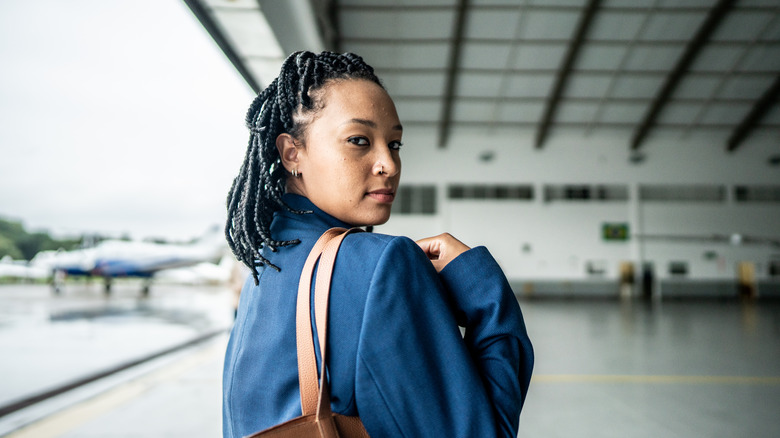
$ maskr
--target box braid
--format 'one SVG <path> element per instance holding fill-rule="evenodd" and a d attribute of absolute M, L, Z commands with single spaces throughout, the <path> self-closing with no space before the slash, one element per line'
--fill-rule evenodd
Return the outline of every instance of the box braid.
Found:
<path fill-rule="evenodd" d="M 324 107 L 319 91 L 328 81 L 351 79 L 369 80 L 382 86 L 372 67 L 366 64 L 360 56 L 350 53 L 339 54 L 331 52 L 314 53 L 304 51 L 293 53 L 284 61 L 279 75 L 252 102 L 246 116 L 246 124 L 250 131 L 250 137 L 244 161 L 227 197 L 227 221 L 225 231 L 227 242 L 237 258 L 251 269 L 256 285 L 259 281 L 256 268 L 264 265 L 281 270 L 262 255 L 261 249 L 265 247 L 274 252 L 280 247 L 299 243 L 299 239 L 280 241 L 272 239 L 270 225 L 275 211 L 285 209 L 296 214 L 305 214 L 313 212 L 293 209 L 282 200 L 287 174 L 283 166 L 275 143 L 278 136 L 285 132 L 302 143 L 308 118 Z"/>

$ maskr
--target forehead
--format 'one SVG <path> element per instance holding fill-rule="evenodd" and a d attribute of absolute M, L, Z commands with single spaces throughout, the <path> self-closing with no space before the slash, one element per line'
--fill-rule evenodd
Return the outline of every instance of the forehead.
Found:
<path fill-rule="evenodd" d="M 323 107 L 319 114 L 320 118 L 336 119 L 341 118 L 362 118 L 374 121 L 378 123 L 386 122 L 387 123 L 398 124 L 398 118 L 393 101 L 385 90 L 375 83 L 370 81 L 361 79 L 356 80 L 339 80 L 328 83 L 323 87 L 321 99 Z"/>

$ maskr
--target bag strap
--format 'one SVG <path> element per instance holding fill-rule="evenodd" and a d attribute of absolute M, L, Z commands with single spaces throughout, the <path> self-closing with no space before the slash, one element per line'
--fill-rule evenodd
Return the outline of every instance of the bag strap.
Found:
<path fill-rule="evenodd" d="M 327 384 L 325 377 L 326 343 L 328 303 L 332 272 L 338 250 L 343 240 L 348 233 L 362 231 L 359 227 L 346 230 L 342 228 L 331 228 L 318 239 L 304 264 L 299 284 L 296 311 L 296 339 L 298 356 L 299 384 L 303 416 L 314 414 L 327 418 L 331 416 L 330 402 Z M 311 319 L 311 285 L 314 268 L 319 260 L 314 296 L 315 306 L 315 324 L 321 352 L 321 364 L 322 376 L 319 389 L 317 383 L 317 370 Z"/>
<path fill-rule="evenodd" d="M 332 274 L 337 254 L 343 239 L 350 233 L 364 231 L 358 228 L 351 228 L 331 240 L 327 245 L 322 254 L 315 284 L 315 320 L 321 353 L 321 372 L 317 416 L 320 420 L 320 428 L 332 428 L 331 436 L 335 436 L 335 424 L 332 420 L 332 413 L 330 404 L 329 387 L 326 376 L 327 338 L 328 305 Z M 321 421 L 326 419 L 330 421 Z"/>
<path fill-rule="evenodd" d="M 344 230 L 333 228 L 324 233 L 315 244 L 304 264 L 299 283 L 296 311 L 296 337 L 300 396 L 303 415 L 308 415 L 314 413 L 318 397 L 316 359 L 310 320 L 311 316 L 310 298 L 312 275 L 314 267 L 319 259 L 324 248 L 330 240 Z"/>

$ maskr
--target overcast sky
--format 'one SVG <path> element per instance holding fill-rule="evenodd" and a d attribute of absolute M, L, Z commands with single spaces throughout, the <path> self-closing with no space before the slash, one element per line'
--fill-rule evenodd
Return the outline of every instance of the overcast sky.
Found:
<path fill-rule="evenodd" d="M 97 232 L 115 235 L 128 234 L 134 238 L 159 237 L 186 239 L 199 235 L 215 224 L 223 225 L 225 196 L 242 160 L 248 135 L 243 123 L 244 114 L 254 95 L 181 0 L 102 1 L 98 0 L 3 0 L 0 4 L 0 202 L 0 216 L 22 221 L 29 229 L 46 229 L 58 235 Z"/>

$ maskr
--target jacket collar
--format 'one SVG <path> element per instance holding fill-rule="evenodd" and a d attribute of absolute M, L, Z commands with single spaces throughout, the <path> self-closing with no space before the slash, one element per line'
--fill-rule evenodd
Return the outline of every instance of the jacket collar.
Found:
<path fill-rule="evenodd" d="M 285 203 L 294 210 L 300 210 L 309 212 L 311 213 L 297 214 L 283 209 L 274 213 L 274 218 L 271 229 L 274 239 L 285 240 L 299 238 L 299 237 L 287 236 L 287 231 L 294 233 L 305 230 L 321 233 L 330 228 L 334 227 L 351 228 L 352 226 L 324 212 L 315 205 L 307 198 L 303 196 L 295 194 L 287 193 L 282 198 Z"/>

